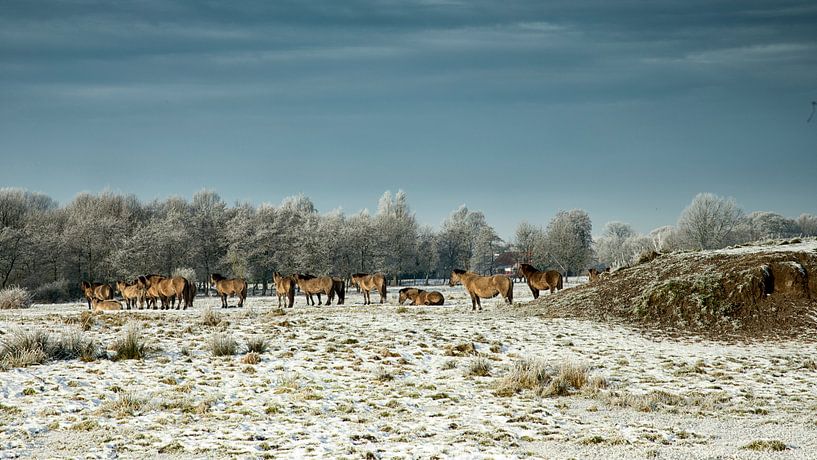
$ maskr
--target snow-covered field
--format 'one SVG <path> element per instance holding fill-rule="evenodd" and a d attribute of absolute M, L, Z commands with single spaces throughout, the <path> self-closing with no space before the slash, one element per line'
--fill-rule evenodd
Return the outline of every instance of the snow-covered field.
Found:
<path fill-rule="evenodd" d="M 396 307 L 396 289 L 390 289 L 388 305 L 362 306 L 362 296 L 351 291 L 344 307 L 306 307 L 302 295 L 297 298 L 295 308 L 279 313 L 275 297 L 250 297 L 244 309 L 215 309 L 223 321 L 218 327 L 202 324 L 203 310 L 220 305 L 215 298 L 198 298 L 192 311 L 124 311 L 97 317 L 85 335 L 107 347 L 135 324 L 152 350 L 144 360 L 51 361 L 43 365 L 0 371 L 0 457 L 150 458 L 237 457 L 425 458 L 444 457 L 473 458 L 817 458 L 817 370 L 813 338 L 795 342 L 724 344 L 693 339 L 679 342 L 613 325 L 571 320 L 546 320 L 521 313 L 495 299 L 483 302 L 484 311 L 473 313 L 462 287 L 445 288 L 446 307 Z M 496 384 L 517 360 L 534 357 L 556 365 L 566 361 L 584 364 L 608 382 L 605 390 L 542 398 L 527 390 L 507 397 L 495 394 Z M 56 334 L 79 327 L 69 322 L 85 310 L 85 304 L 63 304 L 0 312 L 0 331 L 36 327 Z M 216 331 L 232 334 L 240 345 L 237 355 L 214 358 L 207 343 Z M 451 356 L 452 346 L 471 343 L 490 364 L 489 376 L 468 375 L 476 356 Z M 264 336 L 270 345 L 258 364 L 243 363 L 246 339 Z M 763 440 L 781 440 L 788 449 L 782 452 L 746 448 L 751 442 Z M 526 285 L 516 283 L 515 301 L 532 299 Z"/>

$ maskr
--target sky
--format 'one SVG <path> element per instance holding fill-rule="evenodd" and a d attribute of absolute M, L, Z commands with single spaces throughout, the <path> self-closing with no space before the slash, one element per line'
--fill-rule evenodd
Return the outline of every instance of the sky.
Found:
<path fill-rule="evenodd" d="M 817 5 L 812 1 L 468 1 L 446 0 L 140 1 L 128 2 L 0 0 L 0 185 L 45 193 L 64 204 L 82 191 L 132 193 L 144 200 L 178 195 L 188 198 L 203 188 L 215 190 L 228 202 L 279 203 L 284 197 L 304 192 L 322 212 L 340 208 L 349 213 L 375 208 L 382 192 L 404 190 L 419 222 L 437 227 L 460 204 L 482 212 L 503 238 L 509 239 L 521 220 L 545 226 L 558 210 L 585 209 L 598 233 L 607 221 L 624 221 L 642 233 L 672 223 L 699 191 L 734 197 L 745 211 L 774 211 L 790 217 L 817 212 L 817 120 L 806 123 L 817 95 Z"/>

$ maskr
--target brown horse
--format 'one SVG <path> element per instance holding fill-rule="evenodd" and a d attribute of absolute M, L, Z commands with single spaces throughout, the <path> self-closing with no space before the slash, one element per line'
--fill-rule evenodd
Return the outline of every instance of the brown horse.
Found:
<path fill-rule="evenodd" d="M 288 308 L 293 308 L 294 303 L 296 280 L 291 276 L 287 276 L 285 277 L 278 272 L 274 272 L 273 278 L 278 299 L 278 306 L 281 308 L 282 299 L 288 299 L 288 305 L 284 302 Z"/>
<path fill-rule="evenodd" d="M 94 298 L 92 301 L 93 312 L 99 312 L 119 310 L 123 309 L 122 308 L 122 304 L 118 301 L 114 300 L 102 300 Z"/>
<path fill-rule="evenodd" d="M 561 290 L 563 287 L 562 275 L 557 271 L 553 270 L 545 271 L 539 271 L 529 264 L 519 264 L 518 276 L 525 277 L 528 285 L 532 292 L 534 299 L 539 298 L 539 290 L 549 290 L 552 295 L 557 289 Z"/>
<path fill-rule="evenodd" d="M 363 292 L 364 298 L 364 305 L 368 305 L 371 304 L 370 291 L 376 289 L 380 295 L 380 302 L 382 305 L 385 301 L 387 296 L 386 283 L 386 279 L 383 274 L 377 273 L 369 275 L 369 274 L 358 273 L 351 276 L 352 283 L 356 285 Z"/>
<path fill-rule="evenodd" d="M 492 298 L 500 294 L 505 299 L 507 303 L 512 305 L 513 301 L 513 281 L 508 277 L 504 275 L 482 276 L 472 272 L 467 272 L 460 269 L 456 269 L 452 271 L 449 283 L 452 287 L 461 282 L 466 291 L 470 296 L 472 300 L 472 310 L 481 309 L 481 305 L 480 298 Z"/>
<path fill-rule="evenodd" d="M 82 292 L 88 302 L 89 309 L 92 309 L 92 299 L 103 300 L 108 300 L 113 299 L 114 290 L 112 289 L 110 285 L 103 283 L 91 283 L 83 280 L 80 284 Z"/>
<path fill-rule="evenodd" d="M 144 306 L 144 299 L 146 290 L 142 284 L 137 281 L 129 283 L 121 280 L 116 282 L 116 287 L 125 302 L 127 309 L 136 308 L 138 302 L 140 306 Z"/>
<path fill-rule="evenodd" d="M 333 278 L 326 276 L 320 277 L 316 277 L 306 274 L 294 274 L 293 276 L 299 288 L 304 294 L 307 301 L 307 305 L 315 305 L 312 295 L 318 294 L 318 305 L 322 305 L 321 295 L 325 294 L 327 297 L 326 305 L 330 305 L 335 293 Z"/>
<path fill-rule="evenodd" d="M 157 290 L 158 295 L 163 304 L 163 309 L 170 308 L 174 308 L 178 310 L 182 307 L 183 301 L 185 310 L 189 304 L 190 290 L 190 284 L 186 278 L 178 276 L 168 278 L 163 278 L 158 281 Z"/>
<path fill-rule="evenodd" d="M 222 308 L 227 308 L 227 297 L 231 295 L 235 295 L 239 298 L 238 307 L 242 307 L 247 295 L 247 284 L 246 280 L 238 278 L 232 279 L 228 279 L 217 273 L 210 274 L 210 282 L 215 288 L 222 300 Z"/>
<path fill-rule="evenodd" d="M 439 291 L 427 291 L 416 288 L 404 288 L 399 290 L 399 304 L 403 304 L 406 299 L 411 300 L 412 305 L 444 305 L 444 297 Z"/>
<path fill-rule="evenodd" d="M 345 293 L 346 289 L 345 280 L 338 278 L 332 278 L 333 284 L 333 289 L 334 293 L 338 298 L 337 305 L 343 305 L 345 302 Z"/>
<path fill-rule="evenodd" d="M 590 283 L 596 282 L 600 280 L 605 276 L 610 273 L 610 266 L 601 271 L 597 270 L 596 268 L 592 268 L 588 269 L 589 279 Z"/>

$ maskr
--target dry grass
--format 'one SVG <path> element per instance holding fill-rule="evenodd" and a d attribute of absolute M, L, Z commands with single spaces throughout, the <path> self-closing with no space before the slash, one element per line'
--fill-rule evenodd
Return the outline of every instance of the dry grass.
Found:
<path fill-rule="evenodd" d="M 110 349 L 116 353 L 112 358 L 113 360 L 138 359 L 144 359 L 147 347 L 142 338 L 140 330 L 135 326 L 129 326 L 126 330 L 124 336 L 114 342 Z"/>
<path fill-rule="evenodd" d="M 219 333 L 215 333 L 210 339 L 208 344 L 213 356 L 219 357 L 222 356 L 231 356 L 236 354 L 238 348 L 238 344 L 233 336 L 229 334 Z"/>
<path fill-rule="evenodd" d="M 450 344 L 446 345 L 445 354 L 447 356 L 453 356 L 460 357 L 473 355 L 477 354 L 474 344 L 470 342 L 466 342 L 453 345 Z"/>
<path fill-rule="evenodd" d="M 104 404 L 100 409 L 103 412 L 111 412 L 118 416 L 132 416 L 140 414 L 150 406 L 150 402 L 147 398 L 143 398 L 130 393 L 123 393 L 115 400 Z"/>
<path fill-rule="evenodd" d="M 565 361 L 554 367 L 541 360 L 523 359 L 514 363 L 509 372 L 496 382 L 496 394 L 500 396 L 510 396 L 524 390 L 529 390 L 542 397 L 559 396 L 566 396 L 581 391 L 596 391 L 606 385 L 606 381 L 602 378 L 589 375 L 589 367 L 569 361 Z"/>
<path fill-rule="evenodd" d="M 257 364 L 261 361 L 261 357 L 259 353 L 251 351 L 242 357 L 241 362 L 245 364 L 250 364 L 252 365 Z"/>
<path fill-rule="evenodd" d="M 32 298 L 31 294 L 27 289 L 16 286 L 12 286 L 4 289 L 0 290 L 0 310 L 9 309 L 19 309 L 32 307 Z"/>
<path fill-rule="evenodd" d="M 248 352 L 253 352 L 258 354 L 262 354 L 266 352 L 269 348 L 269 342 L 262 336 L 255 336 L 250 338 L 246 340 L 246 345 Z"/>
<path fill-rule="evenodd" d="M 465 374 L 467 376 L 489 376 L 492 366 L 489 360 L 483 357 L 476 357 L 469 364 Z"/>
<path fill-rule="evenodd" d="M 773 451 L 778 452 L 787 450 L 788 446 L 784 442 L 777 440 L 755 440 L 741 447 L 741 449 L 757 451 Z"/>
<path fill-rule="evenodd" d="M 206 308 L 201 314 L 200 323 L 206 326 L 215 327 L 222 323 L 222 319 L 221 315 L 217 312 L 210 308 Z"/>

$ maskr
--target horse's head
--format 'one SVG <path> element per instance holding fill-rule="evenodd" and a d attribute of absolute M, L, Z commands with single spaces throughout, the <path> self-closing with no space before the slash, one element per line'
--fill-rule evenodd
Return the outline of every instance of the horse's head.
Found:
<path fill-rule="evenodd" d="M 451 272 L 451 273 L 449 281 L 449 286 L 451 286 L 452 287 L 461 282 L 460 273 L 459 274 L 457 270 L 455 270 Z"/>
<path fill-rule="evenodd" d="M 399 291 L 399 300 L 398 304 L 403 304 L 404 301 L 408 299 L 408 294 L 409 288 L 404 288 Z"/>

